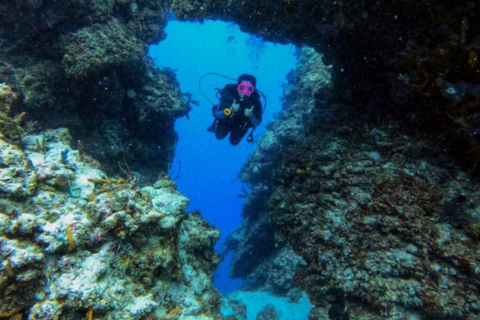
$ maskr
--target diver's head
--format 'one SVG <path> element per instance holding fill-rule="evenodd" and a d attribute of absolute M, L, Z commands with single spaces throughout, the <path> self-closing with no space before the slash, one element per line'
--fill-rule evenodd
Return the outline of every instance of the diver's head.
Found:
<path fill-rule="evenodd" d="M 253 75 L 243 74 L 238 77 L 237 83 L 238 82 L 237 90 L 241 98 L 245 96 L 249 97 L 254 93 L 256 84 L 256 79 Z"/>

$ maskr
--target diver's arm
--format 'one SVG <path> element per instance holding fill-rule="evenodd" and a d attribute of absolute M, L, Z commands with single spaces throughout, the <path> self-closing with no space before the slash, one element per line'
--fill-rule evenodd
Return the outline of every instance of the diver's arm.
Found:
<path fill-rule="evenodd" d="M 227 116 L 224 112 L 224 111 L 223 107 L 222 109 L 217 108 L 213 113 L 214 117 L 219 120 L 222 119 L 228 118 L 227 117 Z"/>
<path fill-rule="evenodd" d="M 251 124 L 255 127 L 257 127 L 261 124 L 262 120 L 262 106 L 261 102 L 257 100 L 257 101 L 254 102 L 253 111 L 250 117 Z"/>
<path fill-rule="evenodd" d="M 250 119 L 250 123 L 255 127 L 257 127 L 261 122 L 261 120 L 255 116 L 254 111 L 255 106 L 250 107 L 252 108 L 248 108 L 244 110 L 244 115 Z"/>
<path fill-rule="evenodd" d="M 238 102 L 234 102 L 228 107 L 224 107 L 219 110 L 214 111 L 214 114 L 215 118 L 220 119 L 224 119 L 232 116 L 239 111 L 240 107 L 240 105 Z"/>
<path fill-rule="evenodd" d="M 230 108 L 235 102 L 235 98 L 233 94 L 227 85 L 223 90 L 223 92 L 224 92 L 220 98 L 220 105 L 214 110 L 213 114 L 216 119 L 225 119 L 229 117 L 225 111 L 225 110 Z"/>

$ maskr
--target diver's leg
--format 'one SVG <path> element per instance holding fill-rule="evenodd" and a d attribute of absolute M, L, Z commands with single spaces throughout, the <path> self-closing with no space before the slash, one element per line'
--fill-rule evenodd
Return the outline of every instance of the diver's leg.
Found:
<path fill-rule="evenodd" d="M 227 123 L 223 121 L 218 121 L 216 128 L 215 135 L 217 139 L 222 139 L 226 137 L 230 131 L 230 129 Z"/>
<path fill-rule="evenodd" d="M 219 106 L 215 105 L 212 108 L 212 114 L 214 117 L 214 118 L 213 122 L 207 129 L 208 132 L 210 132 L 214 133 L 216 130 L 216 128 L 218 120 L 214 116 L 216 111 L 218 107 Z"/>
<path fill-rule="evenodd" d="M 247 125 L 243 125 L 233 129 L 230 135 L 229 140 L 232 145 L 236 145 L 240 142 L 247 132 L 248 131 L 248 127 Z"/>

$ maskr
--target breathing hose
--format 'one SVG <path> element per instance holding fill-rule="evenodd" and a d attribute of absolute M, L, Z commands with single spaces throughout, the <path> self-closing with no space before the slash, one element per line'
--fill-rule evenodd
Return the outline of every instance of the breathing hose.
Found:
<path fill-rule="evenodd" d="M 206 95 L 203 90 L 201 84 L 202 84 L 202 80 L 207 76 L 213 75 L 217 76 L 230 80 L 237 81 L 237 79 L 230 77 L 217 73 L 205 73 L 200 77 L 198 82 L 199 90 L 203 97 L 213 105 L 215 105 L 215 103 L 210 100 Z"/>

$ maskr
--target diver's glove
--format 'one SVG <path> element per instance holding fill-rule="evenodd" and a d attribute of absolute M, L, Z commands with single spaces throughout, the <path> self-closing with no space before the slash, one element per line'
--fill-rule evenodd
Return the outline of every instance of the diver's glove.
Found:
<path fill-rule="evenodd" d="M 231 109 L 233 113 L 237 112 L 240 108 L 240 104 L 237 102 L 233 102 L 230 108 L 231 108 Z"/>
<path fill-rule="evenodd" d="M 253 105 L 251 108 L 246 108 L 244 112 L 244 115 L 247 117 L 251 117 L 251 116 L 253 113 L 253 107 L 254 109 Z"/>
<path fill-rule="evenodd" d="M 223 112 L 224 112 L 225 116 L 229 117 L 230 116 L 237 112 L 240 108 L 240 104 L 234 102 L 229 108 L 225 108 Z"/>

